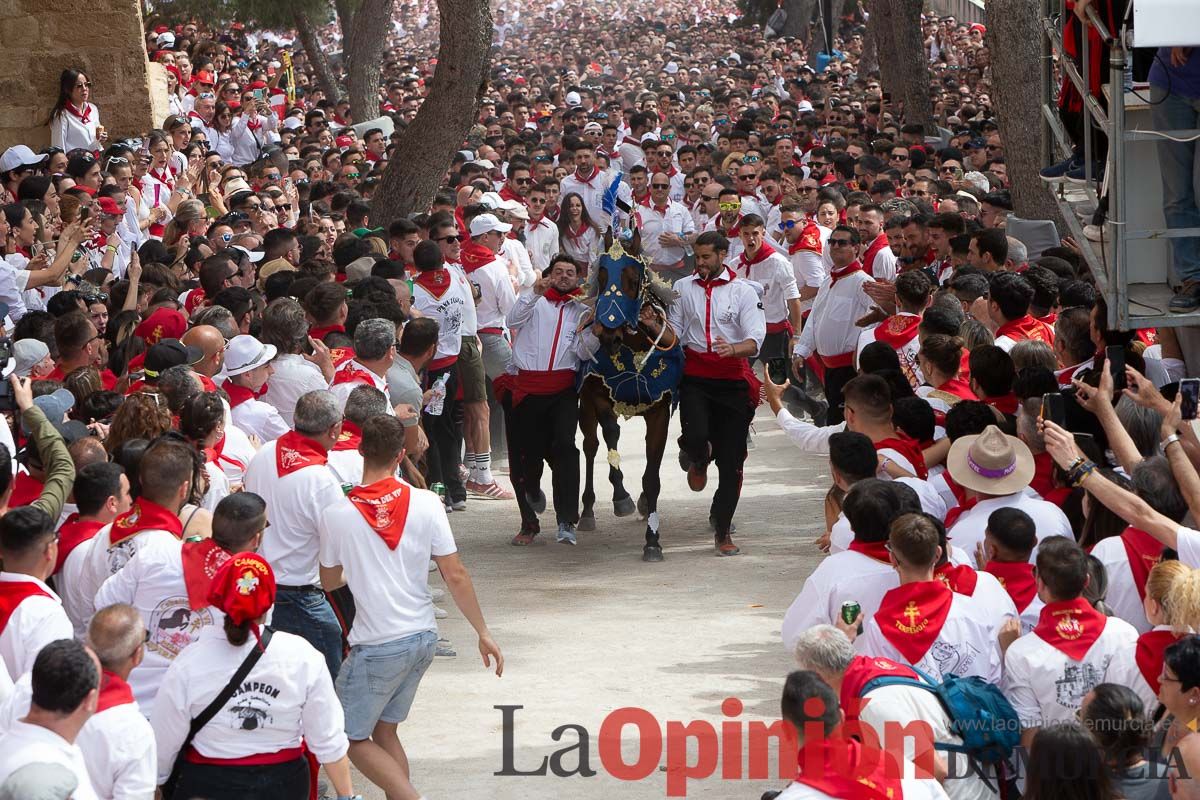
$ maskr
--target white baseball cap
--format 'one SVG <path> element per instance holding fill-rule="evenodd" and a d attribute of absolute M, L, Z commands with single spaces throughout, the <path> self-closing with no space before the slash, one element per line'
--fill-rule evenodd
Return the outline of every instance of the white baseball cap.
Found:
<path fill-rule="evenodd" d="M 483 214 L 474 218 L 470 224 L 470 234 L 472 238 L 492 231 L 507 233 L 512 230 L 512 225 L 500 222 L 497 217 L 491 214 Z M 228 353 L 226 359 L 228 363 Z"/>
<path fill-rule="evenodd" d="M 640 143 L 644 144 L 649 141 L 653 141 L 655 142 L 660 141 L 658 136 L 652 132 L 648 132 L 640 138 Z"/>
<path fill-rule="evenodd" d="M 275 358 L 277 351 L 276 346 L 263 344 L 254 336 L 243 334 L 235 337 L 228 342 L 225 349 L 224 372 L 230 376 L 239 375 L 266 364 Z"/>
<path fill-rule="evenodd" d="M 503 207 L 503 200 L 497 192 L 485 192 L 480 198 L 478 203 L 494 210 Z"/>
<path fill-rule="evenodd" d="M 27 145 L 19 144 L 6 149 L 0 157 L 0 172 L 10 171 L 22 166 L 32 166 L 38 164 L 45 159 L 45 156 L 35 154 Z"/>
<path fill-rule="evenodd" d="M 565 104 L 570 107 L 581 105 L 581 98 L 579 92 L 571 91 L 565 95 Z"/>
<path fill-rule="evenodd" d="M 240 245 L 232 245 L 233 249 L 238 249 L 247 255 L 252 263 L 257 263 L 263 260 L 266 254 L 264 251 L 254 251 Z"/>

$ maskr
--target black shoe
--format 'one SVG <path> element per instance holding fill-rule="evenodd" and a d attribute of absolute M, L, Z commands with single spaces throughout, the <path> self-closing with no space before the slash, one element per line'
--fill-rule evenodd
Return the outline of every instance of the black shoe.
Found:
<path fill-rule="evenodd" d="M 1169 302 L 1168 307 L 1171 313 L 1190 313 L 1200 310 L 1200 280 L 1190 280 L 1185 282 L 1178 292 Z"/>

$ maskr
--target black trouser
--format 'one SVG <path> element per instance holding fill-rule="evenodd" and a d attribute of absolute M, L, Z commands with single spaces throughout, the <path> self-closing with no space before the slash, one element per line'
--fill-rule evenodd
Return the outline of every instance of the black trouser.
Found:
<path fill-rule="evenodd" d="M 536 495 L 540 487 L 536 485 L 529 487 L 526 481 L 524 461 L 525 449 L 517 438 L 517 415 L 513 408 L 511 392 L 504 392 L 500 404 L 503 410 L 503 426 L 505 434 L 509 461 L 509 472 L 521 518 L 521 532 L 536 533 L 541 532 L 538 518 L 529 502 L 527 492 Z"/>
<path fill-rule="evenodd" d="M 436 416 L 427 412 L 423 413 L 426 433 L 430 441 L 427 457 L 430 485 L 439 481 L 446 487 L 447 501 L 466 501 L 467 493 L 458 471 L 463 441 L 463 434 L 459 412 L 461 403 L 456 397 L 458 389 L 457 371 L 454 364 L 445 369 L 429 372 L 427 378 L 429 388 L 442 376 L 449 371 L 450 376 L 446 385 L 446 396 L 441 414 Z"/>
<path fill-rule="evenodd" d="M 844 421 L 843 406 L 844 399 L 842 390 L 845 384 L 857 375 L 853 366 L 826 368 L 823 382 L 826 400 L 828 404 L 828 410 L 827 425 L 837 425 Z"/>
<path fill-rule="evenodd" d="M 190 800 L 194 798 L 236 798 L 240 800 L 306 800 L 310 795 L 310 765 L 304 757 L 283 763 L 271 765 L 247 765 L 243 766 L 185 763 L 181 766 L 177 788 L 171 800 Z"/>
<path fill-rule="evenodd" d="M 739 498 L 746 451 L 746 440 L 753 414 L 745 381 L 700 378 L 685 376 L 681 382 L 679 410 L 681 425 L 680 448 L 694 465 L 704 465 L 714 460 L 718 470 L 718 483 L 710 511 L 719 538 L 727 537 Z"/>
<path fill-rule="evenodd" d="M 540 485 L 544 461 L 551 464 L 554 509 L 558 523 L 577 524 L 579 519 L 579 451 L 575 443 L 578 424 L 578 394 L 573 388 L 553 395 L 526 395 L 513 411 L 516 431 L 509 452 L 521 451 L 514 459 L 520 463 L 525 477 L 525 491 L 536 493 Z"/>

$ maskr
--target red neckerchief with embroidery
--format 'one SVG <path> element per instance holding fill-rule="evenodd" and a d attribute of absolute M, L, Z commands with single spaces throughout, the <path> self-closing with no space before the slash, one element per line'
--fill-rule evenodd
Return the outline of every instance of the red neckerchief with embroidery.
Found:
<path fill-rule="evenodd" d="M 979 399 L 971 389 L 968 382 L 956 377 L 949 380 L 936 387 L 936 391 L 941 391 L 958 397 L 964 400 L 969 400 L 976 401 Z"/>
<path fill-rule="evenodd" d="M 86 102 L 82 110 L 75 106 L 70 100 L 65 103 L 65 110 L 77 118 L 85 124 L 90 123 L 93 106 Z"/>
<path fill-rule="evenodd" d="M 444 268 L 437 269 L 421 272 L 413 279 L 414 283 L 420 285 L 436 299 L 440 299 L 454 282 L 448 270 Z"/>
<path fill-rule="evenodd" d="M 336 332 L 341 333 L 345 333 L 345 328 L 344 324 L 335 323 L 335 324 L 320 326 L 314 326 L 310 327 L 308 335 L 312 338 L 319 341 L 323 341 L 326 336 L 330 333 Z"/>
<path fill-rule="evenodd" d="M 229 378 L 223 382 L 222 387 L 228 395 L 231 408 L 235 408 L 243 403 L 252 399 L 259 399 L 268 391 L 268 386 L 265 382 L 257 392 L 246 387 L 235 384 Z"/>
<path fill-rule="evenodd" d="M 888 449 L 894 450 L 904 456 L 913 467 L 916 473 L 915 477 L 925 481 L 928 477 L 928 471 L 920 445 L 917 441 L 897 430 L 895 436 L 874 443 L 875 450 Z"/>
<path fill-rule="evenodd" d="M 886 344 L 894 350 L 898 350 L 911 342 L 918 335 L 921 319 L 920 315 L 901 312 L 886 319 L 875 328 L 874 336 L 875 340 Z"/>
<path fill-rule="evenodd" d="M 902 677 L 914 680 L 921 680 L 916 672 L 908 666 L 884 657 L 871 657 L 858 655 L 854 657 L 843 674 L 840 695 L 840 704 L 845 716 L 846 723 L 857 720 L 860 712 L 865 703 L 862 697 L 862 689 L 874 679 L 882 677 Z"/>
<path fill-rule="evenodd" d="M 142 497 L 135 500 L 131 509 L 115 519 L 110 530 L 110 547 L 115 546 L 145 530 L 165 530 L 181 540 L 183 526 L 177 515 L 165 508 Z"/>
<path fill-rule="evenodd" d="M 355 383 L 376 386 L 375 376 L 356 362 L 352 361 L 345 363 L 337 369 L 332 385 L 338 385 Z"/>
<path fill-rule="evenodd" d="M 1046 325 L 1053 328 L 1058 318 L 1058 313 L 1051 312 L 1044 316 L 1038 317 L 1036 319 Z"/>
<path fill-rule="evenodd" d="M 995 335 L 996 340 L 1006 336 L 1014 341 L 1031 340 L 1044 342 L 1048 344 L 1053 344 L 1053 332 L 1048 325 L 1027 314 L 1021 318 L 1006 323 L 998 328 Z"/>
<path fill-rule="evenodd" d="M 1044 641 L 1074 660 L 1082 660 L 1103 631 L 1108 617 L 1095 609 L 1086 599 L 1080 597 L 1073 600 L 1048 603 L 1042 609 L 1038 623 L 1033 632 Z"/>
<path fill-rule="evenodd" d="M 135 698 L 132 690 L 127 682 L 115 674 L 106 670 L 102 672 L 102 680 L 97 700 L 96 713 L 98 714 L 111 708 L 134 703 Z"/>
<path fill-rule="evenodd" d="M 361 431 L 357 425 L 348 420 L 343 420 L 342 429 L 337 442 L 332 449 L 335 451 L 357 451 L 362 439 Z"/>
<path fill-rule="evenodd" d="M 27 598 L 35 596 L 50 597 L 51 595 L 31 579 L 27 581 L 0 581 L 0 631 L 4 630 L 11 616 L 20 604 Z"/>
<path fill-rule="evenodd" d="M 1145 586 L 1150 570 L 1160 561 L 1164 547 L 1159 541 L 1145 531 L 1129 526 L 1120 535 L 1134 583 L 1141 601 L 1145 600 Z"/>
<path fill-rule="evenodd" d="M 1159 678 L 1162 672 L 1165 649 L 1185 636 L 1169 629 L 1149 631 L 1139 636 L 1135 649 L 1135 661 L 1141 675 L 1151 689 L 1157 695 L 1160 688 Z"/>
<path fill-rule="evenodd" d="M 183 543 L 181 551 L 183 577 L 187 591 L 190 609 L 197 610 L 209 606 L 208 597 L 212 581 L 219 567 L 231 558 L 230 554 L 208 537 L 197 541 L 188 540 Z"/>
<path fill-rule="evenodd" d="M 895 647 L 909 663 L 915 663 L 925 656 L 936 639 L 948 617 L 955 593 L 942 581 L 937 579 L 904 584 L 886 592 L 874 617 L 884 638 Z"/>
<path fill-rule="evenodd" d="M 832 270 L 830 273 L 830 287 L 834 286 L 840 280 L 852 274 L 863 271 L 862 262 L 856 261 L 841 270 Z"/>
<path fill-rule="evenodd" d="M 464 270 L 468 274 L 490 263 L 496 259 L 496 254 L 489 248 L 474 240 L 467 240 L 462 246 L 460 252 L 460 262 Z"/>
<path fill-rule="evenodd" d="M 387 477 L 374 483 L 352 489 L 347 496 L 351 502 L 372 530 L 381 537 L 390 550 L 396 549 L 402 537 L 411 499 L 411 488 L 405 483 L 393 477 Z"/>
<path fill-rule="evenodd" d="M 282 478 L 304 468 L 311 466 L 323 465 L 327 463 L 327 452 L 314 441 L 294 431 L 290 431 L 279 437 L 276 443 L 276 463 L 278 476 Z"/>
<path fill-rule="evenodd" d="M 903 800 L 901 772 L 893 756 L 876 748 L 869 748 L 858 741 L 847 737 L 835 739 L 806 739 L 798 754 L 798 771 L 794 781 L 813 788 L 824 796 L 845 800 Z"/>
<path fill-rule="evenodd" d="M 871 542 L 864 542 L 856 538 L 852 540 L 847 549 L 862 554 L 882 563 L 890 565 L 891 563 L 889 551 L 887 549 L 887 541 Z"/>
<path fill-rule="evenodd" d="M 80 520 L 78 512 L 70 515 L 59 529 L 58 553 L 54 573 L 57 574 L 61 569 L 67 558 L 75 548 L 91 539 L 106 523 L 94 520 Z"/>
<path fill-rule="evenodd" d="M 989 561 L 985 566 L 984 570 L 997 578 L 1016 606 L 1019 612 L 1024 612 L 1037 595 L 1036 579 L 1033 570 L 1033 565 L 1026 562 L 1005 562 Z"/>
<path fill-rule="evenodd" d="M 795 242 L 790 244 L 788 248 L 789 255 L 793 255 L 798 252 L 803 251 L 813 252 L 819 255 L 822 253 L 822 248 L 819 228 L 815 223 L 810 220 L 806 220 L 802 234 Z"/>
<path fill-rule="evenodd" d="M 948 586 L 953 592 L 967 596 L 973 596 L 978 584 L 978 571 L 966 565 L 953 565 L 948 562 L 934 570 L 935 579 L 940 580 Z"/>

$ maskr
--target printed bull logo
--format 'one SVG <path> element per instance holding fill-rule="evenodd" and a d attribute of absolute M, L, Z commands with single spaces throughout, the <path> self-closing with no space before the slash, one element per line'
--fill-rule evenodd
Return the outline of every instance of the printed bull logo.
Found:
<path fill-rule="evenodd" d="M 193 611 L 189 606 L 187 596 L 168 598 L 160 603 L 151 613 L 149 621 L 149 639 L 147 643 L 147 649 L 171 661 L 196 638 L 202 628 L 213 623 L 211 609 L 205 608 Z"/>

